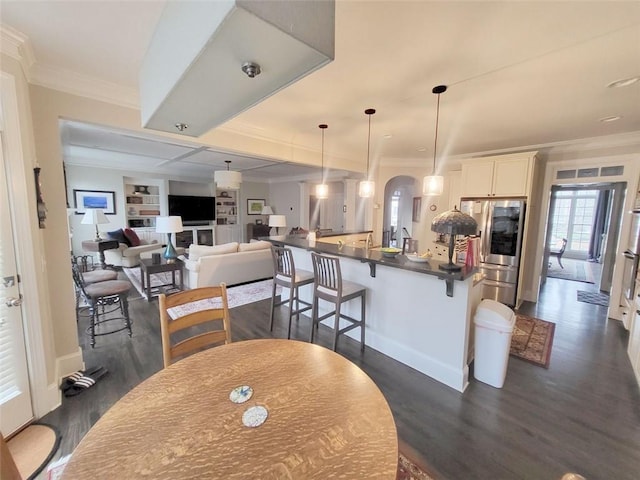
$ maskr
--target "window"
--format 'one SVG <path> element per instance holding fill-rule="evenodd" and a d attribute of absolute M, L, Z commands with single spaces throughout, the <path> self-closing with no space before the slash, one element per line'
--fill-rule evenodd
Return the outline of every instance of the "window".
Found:
<path fill-rule="evenodd" d="M 598 195 L 598 190 L 561 190 L 556 193 L 555 211 L 553 215 L 551 241 L 552 246 L 558 245 L 564 237 L 568 240 L 566 250 L 584 254 L 588 252 Z"/>

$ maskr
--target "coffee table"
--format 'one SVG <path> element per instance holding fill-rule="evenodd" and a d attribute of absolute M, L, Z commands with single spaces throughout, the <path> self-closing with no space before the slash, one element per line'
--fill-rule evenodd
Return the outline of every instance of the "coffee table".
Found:
<path fill-rule="evenodd" d="M 165 272 L 171 272 L 172 276 L 172 282 L 153 287 L 155 289 L 161 289 L 168 286 L 182 290 L 184 289 L 183 274 L 183 262 L 178 259 L 170 263 L 161 257 L 160 263 L 156 263 L 151 259 L 140 259 L 140 266 L 142 292 L 146 291 L 148 301 L 152 300 L 152 289 L 150 275 Z M 179 287 L 176 283 L 176 272 L 180 272 L 180 280 Z"/>
<path fill-rule="evenodd" d="M 395 480 L 398 460 L 397 432 L 392 414 L 386 400 L 374 382 L 357 366 L 335 352 L 315 344 L 283 339 L 241 341 L 209 349 L 181 360 L 157 373 L 136 387 L 116 403 L 92 428 L 78 445 L 64 471 L 62 479 L 124 479 L 147 478 L 156 480 L 207 479 L 254 479 L 325 480 L 330 478 Z M 252 428 L 245 426 L 242 420 L 245 410 L 256 405 L 268 409 L 268 417 L 262 425 Z M 246 403 L 232 403 L 229 392 L 242 385 L 250 386 L 254 393 Z"/>

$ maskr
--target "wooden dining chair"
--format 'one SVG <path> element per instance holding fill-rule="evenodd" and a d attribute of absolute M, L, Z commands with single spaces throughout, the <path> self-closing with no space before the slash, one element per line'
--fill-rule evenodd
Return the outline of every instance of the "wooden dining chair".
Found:
<path fill-rule="evenodd" d="M 230 328 L 230 319 L 226 285 L 222 283 L 218 286 L 192 289 L 170 295 L 160 294 L 159 301 L 164 365 L 165 369 L 178 358 L 213 345 L 231 343 Z M 187 330 L 181 334 L 179 341 L 172 343 L 171 337 L 174 333 Z M 218 321 L 222 321 L 222 329 L 211 330 Z"/>

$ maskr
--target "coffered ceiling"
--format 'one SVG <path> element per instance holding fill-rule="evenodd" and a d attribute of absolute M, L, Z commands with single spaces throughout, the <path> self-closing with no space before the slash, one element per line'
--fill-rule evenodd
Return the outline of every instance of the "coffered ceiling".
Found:
<path fill-rule="evenodd" d="M 439 138 L 439 167 L 452 157 L 576 144 L 589 140 L 636 136 L 640 131 L 640 82 L 614 89 L 612 82 L 640 76 L 640 2 L 504 2 L 352 1 L 336 0 L 336 60 L 218 127 L 220 131 L 233 132 L 247 138 L 268 140 L 284 147 L 283 152 L 298 148 L 320 154 L 318 123 L 327 123 L 325 150 L 333 165 L 361 172 L 365 170 L 367 150 L 367 107 L 378 109 L 372 120 L 372 163 L 432 165 L 436 98 L 430 91 L 435 85 L 446 84 L 450 88 L 441 98 Z M 100 89 L 94 93 L 85 90 L 79 93 L 100 98 L 111 94 L 111 101 L 132 106 L 137 105 L 137 72 L 165 2 L 73 1 L 24 2 L 3 0 L 0 6 L 1 22 L 26 35 L 35 60 L 30 68 L 31 82 L 74 91 L 74 78 L 95 79 Z M 273 161 L 299 159 L 261 157 L 259 148 L 233 155 L 211 145 L 206 134 L 200 139 L 211 147 L 198 151 L 198 139 L 185 139 L 191 147 L 168 142 L 156 146 L 157 134 L 150 131 L 150 140 L 122 138 L 122 133 L 71 123 L 63 139 L 70 157 L 92 158 L 87 149 L 122 150 L 132 158 L 152 159 L 158 169 L 178 167 L 195 175 L 209 174 L 227 159 L 265 179 L 281 177 L 282 172 L 297 174 L 291 163 L 278 166 Z"/>

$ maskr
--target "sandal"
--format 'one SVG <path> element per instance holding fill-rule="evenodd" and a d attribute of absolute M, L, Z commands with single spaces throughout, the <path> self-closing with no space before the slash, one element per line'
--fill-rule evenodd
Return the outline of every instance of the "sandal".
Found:
<path fill-rule="evenodd" d="M 78 379 L 84 376 L 89 376 L 94 374 L 103 367 L 93 367 L 84 371 L 80 370 L 73 373 L 63 379 L 61 384 L 60 389 L 64 391 L 68 389 L 69 387 L 73 386 Z"/>
<path fill-rule="evenodd" d="M 73 385 L 67 388 L 64 392 L 65 397 L 69 397 L 78 395 L 92 386 L 101 378 L 109 372 L 104 367 L 100 367 L 94 372 L 90 375 L 84 375 L 77 379 Z"/>

